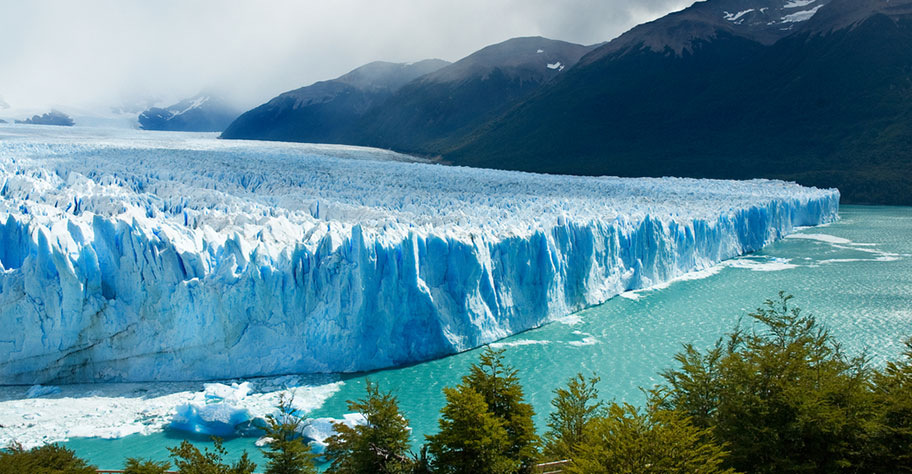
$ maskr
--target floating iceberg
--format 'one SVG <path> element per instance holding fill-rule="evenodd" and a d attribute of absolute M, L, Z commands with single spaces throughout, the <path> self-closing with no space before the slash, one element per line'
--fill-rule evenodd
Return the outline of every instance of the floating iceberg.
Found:
<path fill-rule="evenodd" d="M 231 404 L 222 402 L 222 403 L 209 404 L 200 406 L 192 404 L 181 405 L 176 408 L 176 413 L 169 426 L 170 429 L 193 433 L 223 437 L 236 435 L 242 424 L 250 423 L 253 419 L 249 411 Z"/>
<path fill-rule="evenodd" d="M 0 328 L 0 381 L 21 384 L 103 381 L 206 380 L 295 373 L 364 371 L 425 360 L 475 347 L 552 321 L 625 292 L 654 286 L 758 249 L 797 228 L 833 221 L 838 213 L 839 192 L 768 180 L 736 181 L 553 176 L 422 164 L 388 151 L 339 146 L 217 141 L 210 135 L 71 130 L 49 132 L 27 127 L 0 126 Z"/>
<path fill-rule="evenodd" d="M 244 382 L 239 384 L 235 383 L 230 386 L 219 383 L 204 384 L 204 404 L 189 403 L 178 406 L 170 424 L 169 428 L 176 430 L 194 433 L 224 437 L 233 436 L 243 429 L 242 425 L 251 425 L 254 420 L 254 416 L 247 408 L 238 405 L 247 397 L 251 390 L 249 382 Z"/>
<path fill-rule="evenodd" d="M 26 398 L 37 398 L 60 393 L 61 391 L 60 387 L 54 386 L 32 385 L 25 394 Z"/>

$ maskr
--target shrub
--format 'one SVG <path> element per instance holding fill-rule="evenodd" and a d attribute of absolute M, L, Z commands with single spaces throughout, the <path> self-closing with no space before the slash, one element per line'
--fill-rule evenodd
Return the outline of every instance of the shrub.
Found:
<path fill-rule="evenodd" d="M 214 446 L 212 452 L 207 448 L 202 452 L 186 440 L 177 447 L 169 448 L 170 455 L 174 460 L 176 467 L 181 474 L 251 474 L 257 466 L 249 460 L 247 453 L 243 452 L 241 457 L 234 465 L 224 464 L 223 459 L 227 453 L 219 438 L 213 438 Z"/>
<path fill-rule="evenodd" d="M 96 468 L 90 465 L 85 461 L 77 457 L 73 451 L 56 444 L 52 444 L 34 448 L 29 450 L 24 449 L 21 444 L 14 443 L 5 450 L 0 450 L 0 474 L 95 474 Z"/>
<path fill-rule="evenodd" d="M 727 453 L 721 446 L 712 441 L 708 430 L 695 427 L 683 416 L 676 412 L 652 407 L 644 413 L 629 405 L 612 404 L 608 407 L 606 416 L 595 417 L 587 424 L 583 439 L 576 448 L 569 471 L 582 474 L 599 473 L 661 473 L 700 474 L 733 473 L 734 470 L 722 468 Z"/>
<path fill-rule="evenodd" d="M 730 465 L 739 470 L 751 472 L 853 472 L 863 470 L 868 431 L 876 411 L 870 391 L 870 373 L 865 367 L 864 358 L 848 358 L 827 330 L 819 326 L 815 318 L 790 305 L 791 297 L 781 293 L 778 300 L 770 300 L 750 316 L 757 325 L 752 331 L 738 329 L 705 353 L 688 346 L 676 358 L 681 367 L 662 374 L 668 383 L 657 393 L 665 407 L 676 410 L 700 428 L 711 428 L 714 438 L 731 450 Z"/>
<path fill-rule="evenodd" d="M 124 474 L 163 474 L 170 468 L 170 464 L 167 462 L 157 462 L 150 460 L 145 460 L 134 458 L 128 458 L 125 465 Z"/>
<path fill-rule="evenodd" d="M 901 361 L 889 361 L 884 370 L 875 373 L 873 394 L 876 416 L 876 422 L 871 425 L 869 448 L 866 456 L 868 469 L 872 472 L 899 472 L 912 473 L 912 339 L 907 339 L 904 357 Z"/>

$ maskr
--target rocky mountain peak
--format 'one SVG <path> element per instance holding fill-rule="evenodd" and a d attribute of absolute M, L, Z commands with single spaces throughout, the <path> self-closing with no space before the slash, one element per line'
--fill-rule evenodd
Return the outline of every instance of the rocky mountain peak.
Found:
<path fill-rule="evenodd" d="M 723 34 L 739 37 L 767 45 L 793 33 L 832 0 L 708 0 L 697 2 L 683 10 L 672 13 L 655 21 L 638 26 L 610 42 L 591 58 L 586 58 L 587 62 L 606 55 L 629 49 L 647 48 L 657 52 L 670 50 L 679 55 L 692 51 L 694 45 L 702 41 L 710 41 Z"/>

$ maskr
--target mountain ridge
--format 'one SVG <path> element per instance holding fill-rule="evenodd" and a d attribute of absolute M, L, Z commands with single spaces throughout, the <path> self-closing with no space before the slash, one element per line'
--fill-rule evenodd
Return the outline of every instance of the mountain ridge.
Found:
<path fill-rule="evenodd" d="M 222 138 L 304 141 L 319 143 L 334 143 L 351 133 L 356 123 L 371 106 L 383 100 L 408 82 L 450 64 L 438 58 L 411 63 L 395 63 L 376 61 L 362 66 L 334 79 L 314 83 L 310 85 L 282 93 L 264 104 L 242 114 L 228 126 L 222 134 Z"/>
<path fill-rule="evenodd" d="M 439 154 L 470 135 L 476 128 L 556 79 L 594 47 L 586 46 L 540 37 L 523 37 L 512 39 L 483 48 L 448 66 L 410 82 L 381 104 L 367 112 L 357 127 L 358 133 L 350 137 L 356 144 L 397 149 L 404 152 L 424 154 Z"/>
<path fill-rule="evenodd" d="M 201 132 L 221 132 L 240 114 L 240 110 L 214 95 L 205 93 L 201 93 L 193 97 L 185 99 L 168 107 L 152 107 L 142 112 L 138 117 L 140 128 L 146 130 Z"/>
<path fill-rule="evenodd" d="M 912 0 L 708 0 L 634 28 L 608 43 L 586 46 L 538 38 L 518 38 L 481 49 L 463 59 L 403 85 L 399 90 L 360 109 L 358 114 L 305 122 L 277 116 L 251 138 L 365 145 L 432 157 L 449 164 L 563 174 L 727 178 L 775 178 L 824 187 L 839 186 L 846 202 L 912 204 L 912 191 L 901 178 L 912 170 L 912 8 Z M 563 56 L 540 61 L 555 46 Z M 550 42 L 533 48 L 534 41 Z"/>
<path fill-rule="evenodd" d="M 431 154 L 444 150 L 467 137 L 476 128 L 563 73 L 594 47 L 539 37 L 522 37 L 487 46 L 454 63 L 445 63 L 439 60 L 434 63 L 419 62 L 414 65 L 433 64 L 388 87 L 379 87 L 367 92 L 363 86 L 352 86 L 349 79 L 378 66 L 376 62 L 360 67 L 345 75 L 281 94 L 265 104 L 242 115 L 222 134 L 222 138 L 239 138 L 337 143 L 390 148 L 412 153 Z"/>
<path fill-rule="evenodd" d="M 907 119 L 912 113 L 912 17 L 886 14 L 871 8 L 865 20 L 821 34 L 812 22 L 770 46 L 725 33 L 712 40 L 697 42 L 694 52 L 672 57 L 649 49 L 621 50 L 599 57 L 595 50 L 561 81 L 485 126 L 483 131 L 443 156 L 454 164 L 554 173 L 708 177 L 741 179 L 762 177 L 795 180 L 802 184 L 841 188 L 845 202 L 912 204 L 912 192 L 900 177 L 912 168 L 912 157 L 906 144 L 912 142 L 912 130 Z M 834 0 L 819 12 L 840 8 L 844 3 Z"/>

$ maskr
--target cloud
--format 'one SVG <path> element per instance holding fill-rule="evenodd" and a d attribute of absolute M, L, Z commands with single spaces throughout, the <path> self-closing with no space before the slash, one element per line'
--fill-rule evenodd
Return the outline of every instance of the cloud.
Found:
<path fill-rule="evenodd" d="M 225 0 L 80 0 L 30 0 L 26 2 L 5 2 L 0 20 L 0 93 L 13 107 L 70 106 L 103 108 L 153 100 L 170 102 L 205 89 L 222 90 L 243 106 L 255 105 L 283 91 L 335 77 L 372 60 L 411 61 L 434 57 L 454 61 L 484 46 L 518 36 L 541 36 L 588 44 L 609 40 L 631 27 L 686 6 L 690 0 L 348 0 L 319 1 L 267 0 L 253 1 Z"/>

